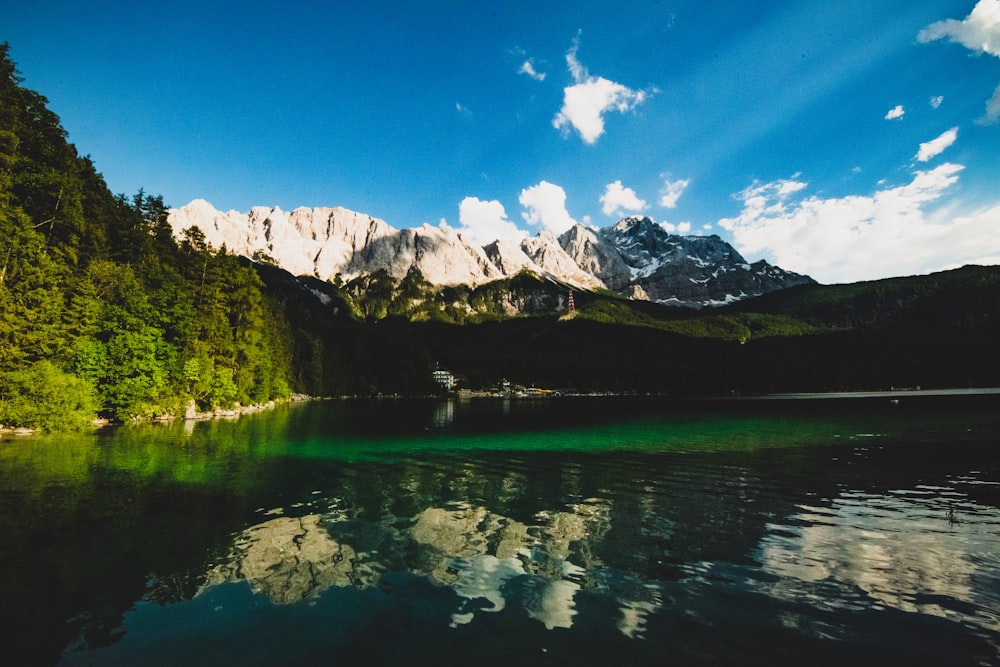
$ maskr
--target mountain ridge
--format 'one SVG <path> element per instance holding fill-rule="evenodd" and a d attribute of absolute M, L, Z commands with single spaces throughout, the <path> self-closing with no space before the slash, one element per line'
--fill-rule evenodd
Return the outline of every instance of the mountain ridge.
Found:
<path fill-rule="evenodd" d="M 557 237 L 547 230 L 518 241 L 499 239 L 480 247 L 468 241 L 462 232 L 446 225 L 396 229 L 383 220 L 340 207 L 297 208 L 288 213 L 277 207 L 253 207 L 246 213 L 218 211 L 201 198 L 169 212 L 168 221 L 176 238 L 193 226 L 201 230 L 208 244 L 254 260 L 268 260 L 296 275 L 309 275 L 325 280 L 349 280 L 383 271 L 399 281 L 415 268 L 434 286 L 476 285 L 512 276 L 525 269 L 580 289 L 609 289 L 628 297 L 665 304 L 698 308 L 726 304 L 796 285 L 815 283 L 811 278 L 770 265 L 763 260 L 749 264 L 734 248 L 717 236 L 683 236 L 671 234 L 647 217 L 624 218 L 614 225 L 596 231 L 578 224 Z"/>

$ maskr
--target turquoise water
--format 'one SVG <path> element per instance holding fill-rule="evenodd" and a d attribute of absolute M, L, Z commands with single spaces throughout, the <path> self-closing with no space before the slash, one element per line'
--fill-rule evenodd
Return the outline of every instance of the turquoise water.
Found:
<path fill-rule="evenodd" d="M 234 420 L 106 430 L 94 435 L 16 438 L 0 441 L 0 582 L 4 664 L 143 665 L 538 664 L 998 664 L 1000 653 L 1000 398 L 994 396 L 773 402 L 687 402 L 602 398 L 446 401 L 337 401 L 287 407 Z"/>

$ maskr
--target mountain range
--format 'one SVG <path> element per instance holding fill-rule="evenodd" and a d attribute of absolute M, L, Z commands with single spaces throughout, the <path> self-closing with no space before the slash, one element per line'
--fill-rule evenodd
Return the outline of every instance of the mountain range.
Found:
<path fill-rule="evenodd" d="M 260 262 L 271 263 L 298 276 L 310 276 L 325 280 L 350 280 L 382 271 L 399 281 L 415 269 L 433 286 L 476 285 L 514 276 L 525 269 L 582 290 L 607 289 L 634 299 L 695 308 L 727 304 L 797 285 L 815 283 L 810 277 L 783 270 L 762 260 L 750 263 L 718 236 L 686 236 L 671 234 L 647 217 L 628 217 L 612 226 L 596 230 L 577 224 L 557 237 L 547 230 L 521 240 L 497 240 L 483 246 L 469 242 L 461 232 L 445 225 L 398 230 L 381 219 L 342 208 L 298 208 L 288 213 L 279 208 L 255 207 L 246 213 L 219 211 L 202 199 L 169 212 L 168 222 L 176 237 L 195 226 L 210 245 Z"/>

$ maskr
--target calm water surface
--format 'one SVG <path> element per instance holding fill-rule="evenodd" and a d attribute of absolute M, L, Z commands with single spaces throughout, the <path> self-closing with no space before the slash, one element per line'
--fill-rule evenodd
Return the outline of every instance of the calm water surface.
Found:
<path fill-rule="evenodd" d="M 107 430 L 95 435 L 0 440 L 0 663 L 9 664 L 124 665 L 294 665 L 915 664 L 1000 665 L 1000 396 L 813 401 L 688 403 L 640 399 L 593 399 L 337 402 L 293 406 L 237 420 Z"/>

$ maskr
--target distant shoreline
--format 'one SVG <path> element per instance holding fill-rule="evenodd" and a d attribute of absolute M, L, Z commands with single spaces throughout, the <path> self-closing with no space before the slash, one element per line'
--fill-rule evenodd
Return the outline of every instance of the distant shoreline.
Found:
<path fill-rule="evenodd" d="M 797 400 L 834 399 L 861 398 L 884 398 L 897 399 L 905 397 L 914 397 L 996 395 L 1000 394 L 1000 387 L 981 388 L 922 389 L 909 389 L 866 391 L 812 392 L 766 394 L 752 395 L 736 395 L 713 397 L 707 397 L 707 400 Z"/>
<path fill-rule="evenodd" d="M 870 398 L 936 397 L 961 396 L 1000 395 L 1000 387 L 973 387 L 969 388 L 953 388 L 931 389 L 905 388 L 886 390 L 862 390 L 819 392 L 798 392 L 755 394 L 703 395 L 679 396 L 675 395 L 622 392 L 575 392 L 564 390 L 542 390 L 534 389 L 529 392 L 515 392 L 505 393 L 462 390 L 451 396 L 427 396 L 431 398 L 486 399 L 493 398 L 517 399 L 584 398 L 659 398 L 683 401 L 748 401 L 771 400 L 808 400 Z"/>

